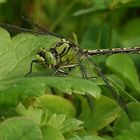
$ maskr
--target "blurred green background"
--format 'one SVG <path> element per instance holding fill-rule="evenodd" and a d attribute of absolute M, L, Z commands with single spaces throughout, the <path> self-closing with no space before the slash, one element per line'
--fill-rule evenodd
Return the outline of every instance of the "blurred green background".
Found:
<path fill-rule="evenodd" d="M 72 1 L 66 0 L 27 0 L 0 0 L 0 21 L 14 25 L 17 25 L 21 27 L 31 28 L 31 26 L 26 23 L 21 17 L 24 16 L 47 28 L 52 31 L 73 39 L 74 35 L 78 40 L 82 48 L 89 48 L 93 49 L 98 48 L 123 47 L 127 47 L 136 46 L 140 44 L 140 38 L 139 31 L 140 33 L 140 28 L 136 28 L 140 25 L 140 17 L 139 19 L 140 11 L 139 7 L 140 5 L 140 1 L 138 0 L 79 0 L 70 0 Z"/>

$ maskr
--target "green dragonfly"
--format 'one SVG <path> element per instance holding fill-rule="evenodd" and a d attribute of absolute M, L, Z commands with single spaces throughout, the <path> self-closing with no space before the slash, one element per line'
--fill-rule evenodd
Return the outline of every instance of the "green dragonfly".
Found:
<path fill-rule="evenodd" d="M 28 73 L 25 75 L 26 77 L 33 72 L 33 64 L 36 63 L 40 64 L 44 67 L 51 68 L 55 70 L 55 74 L 58 72 L 63 74 L 67 74 L 67 70 L 69 70 L 75 67 L 79 67 L 82 75 L 82 78 L 87 79 L 89 78 L 86 72 L 85 66 L 83 65 L 82 61 L 83 59 L 87 59 L 88 63 L 92 65 L 94 70 L 95 70 L 100 77 L 101 77 L 105 84 L 112 94 L 114 98 L 120 106 L 127 114 L 129 118 L 130 119 L 129 111 L 125 103 L 125 102 L 118 93 L 117 93 L 109 79 L 102 73 L 100 69 L 96 64 L 91 57 L 91 56 L 102 55 L 107 55 L 121 53 L 130 53 L 139 54 L 140 52 L 140 47 L 128 48 L 118 48 L 110 49 L 90 50 L 84 50 L 82 49 L 77 45 L 73 42 L 58 34 L 51 32 L 43 27 L 29 20 L 28 22 L 37 27 L 41 31 L 36 31 L 22 28 L 3 23 L 0 23 L 0 26 L 3 27 L 21 32 L 21 31 L 26 32 L 35 33 L 33 34 L 49 35 L 54 36 L 60 39 L 59 41 L 55 43 L 52 47 L 45 49 L 47 48 L 39 48 L 37 51 L 36 55 L 36 59 L 32 60 L 30 65 L 30 69 Z M 93 105 L 90 97 L 87 94 L 87 100 L 89 104 L 89 107 Z"/>

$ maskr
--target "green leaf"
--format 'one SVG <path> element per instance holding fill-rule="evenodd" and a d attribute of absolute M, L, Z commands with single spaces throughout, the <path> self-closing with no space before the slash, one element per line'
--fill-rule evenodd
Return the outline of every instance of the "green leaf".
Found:
<path fill-rule="evenodd" d="M 17 114 L 17 113 L 14 107 L 10 107 L 8 108 L 1 106 L 0 107 L 0 118 L 4 118 L 2 117 L 7 118 L 14 116 L 18 115 Z"/>
<path fill-rule="evenodd" d="M 0 3 L 4 3 L 8 0 L 0 0 Z"/>
<path fill-rule="evenodd" d="M 61 130 L 61 129 L 63 126 L 63 124 L 66 118 L 66 115 L 62 114 L 58 115 L 57 114 L 53 114 L 49 119 L 47 123 L 47 125 L 51 126 L 59 130 Z"/>
<path fill-rule="evenodd" d="M 97 136 L 88 135 L 88 136 L 79 137 L 77 136 L 74 137 L 67 140 L 105 140 L 107 139 Z"/>
<path fill-rule="evenodd" d="M 43 140 L 65 140 L 65 139 L 61 132 L 57 129 L 51 126 L 48 126 L 48 125 L 42 128 L 43 137 Z"/>
<path fill-rule="evenodd" d="M 130 122 L 127 117 L 126 114 L 122 113 L 121 114 L 121 115 L 117 121 L 116 122 L 114 126 L 114 133 L 117 134 L 121 133 L 121 131 L 127 128 L 128 128 Z M 140 122 L 140 103 L 130 102 L 132 103 L 127 104 L 128 110 L 131 117 L 131 121 L 135 121 Z"/>
<path fill-rule="evenodd" d="M 85 136 L 81 139 L 84 140 L 105 140 L 105 139 L 98 136 Z"/>
<path fill-rule="evenodd" d="M 48 48 L 50 47 L 60 39 L 52 36 L 44 35 L 37 35 L 26 33 L 19 34 L 10 39 L 10 36 L 8 32 L 1 28 L 0 29 L 0 36 L 1 34 L 0 41 L 0 57 L 1 55 L 0 64 L 0 79 L 3 79 L 9 77 L 20 76 L 18 75 L 24 76 L 29 70 L 31 61 L 35 58 L 36 54 L 38 48 Z"/>
<path fill-rule="evenodd" d="M 128 56 L 119 54 L 117 55 L 115 55 L 109 56 L 106 62 L 106 65 L 114 72 L 120 75 L 126 83 L 131 89 L 135 90 L 140 93 L 140 84 L 137 72 L 136 73 L 136 69 L 133 62 Z"/>
<path fill-rule="evenodd" d="M 54 88 L 60 91 L 71 95 L 72 93 L 77 94 L 84 95 L 88 94 L 92 96 L 97 99 L 100 98 L 101 94 L 101 90 L 100 89 L 97 85 L 90 81 L 85 79 L 76 78 L 68 77 L 50 77 L 47 81 L 47 85 L 52 88 Z M 47 80 L 43 79 L 41 80 L 45 80 L 45 81 Z"/>
<path fill-rule="evenodd" d="M 4 121 L 4 122 L 0 124 L 0 139 L 3 140 L 20 140 L 18 139 L 23 140 L 42 140 L 42 134 L 40 128 L 34 123 L 30 120 L 26 118 L 20 117 L 14 117 L 16 118 L 11 118 Z"/>
<path fill-rule="evenodd" d="M 114 131 L 114 135 L 118 135 L 121 131 L 129 126 L 130 122 L 126 114 L 127 113 L 122 112 L 121 114 L 120 112 L 120 116 L 115 123 L 113 129 Z"/>
<path fill-rule="evenodd" d="M 110 1 L 111 0 L 105 1 L 107 0 L 99 0 L 101 1 L 97 0 L 94 0 L 93 3 L 93 7 L 85 9 L 82 9 L 78 11 L 73 14 L 75 16 L 77 16 L 90 13 L 93 12 L 94 12 L 107 9 L 109 7 Z"/>
<path fill-rule="evenodd" d="M 45 95 L 38 97 L 36 102 L 35 103 L 36 106 L 42 106 L 48 110 L 49 112 L 59 114 L 64 114 L 68 116 L 74 116 L 75 114 L 75 109 L 71 102 L 68 100 L 60 96 L 52 95 Z"/>
<path fill-rule="evenodd" d="M 69 134 L 77 131 L 83 129 L 83 122 L 74 118 L 70 118 L 65 115 L 62 114 L 60 115 L 53 114 L 49 119 L 46 124 L 49 126 L 50 126 L 57 129 L 61 131 L 61 133 L 66 134 L 64 133 L 69 133 L 67 134 L 71 135 Z"/>
<path fill-rule="evenodd" d="M 139 103 L 140 102 L 136 99 L 126 91 L 123 89 L 125 88 L 123 88 L 117 83 L 113 80 L 111 79 L 113 78 L 109 78 L 109 79 L 114 86 L 116 87 L 119 92 L 120 96 L 125 97 L 129 100 L 132 101 Z"/>
<path fill-rule="evenodd" d="M 19 103 L 19 104 L 16 108 L 18 114 L 28 118 L 32 120 L 33 121 L 35 121 L 33 122 L 39 125 L 40 125 L 42 120 L 41 121 L 42 117 L 43 113 L 44 113 L 42 109 L 40 108 L 34 108 L 33 106 L 29 106 L 27 109 L 22 105 L 24 104 Z"/>
<path fill-rule="evenodd" d="M 97 101 L 95 101 L 94 106 L 94 111 L 92 115 L 91 112 L 87 107 L 87 104 L 84 100 L 83 102 L 82 111 L 83 111 L 80 116 L 80 119 L 85 122 L 85 127 L 87 128 L 88 132 L 89 130 L 94 132 L 95 131 L 99 130 L 106 126 L 112 122 L 118 117 L 120 113 L 120 109 L 116 102 L 114 100 L 104 96 L 103 96 Z"/>
<path fill-rule="evenodd" d="M 128 104 L 128 108 L 130 113 L 131 113 L 133 121 L 139 121 L 140 123 L 140 103 L 132 102 Z"/>
<path fill-rule="evenodd" d="M 69 118 L 65 119 L 65 120 L 63 124 L 63 128 L 62 126 L 61 131 L 63 133 L 66 133 L 75 132 L 75 131 L 83 129 L 83 123 L 85 122 L 72 118 Z"/>
<path fill-rule="evenodd" d="M 1 81 L 0 84 L 0 105 L 3 106 L 16 106 L 19 102 L 28 97 L 33 96 L 39 96 L 44 94 L 46 85 L 35 78 L 31 79 L 30 78 L 26 79 L 27 78 L 20 78 L 22 79 L 17 79 Z"/>
<path fill-rule="evenodd" d="M 85 49 L 86 46 L 86 49 L 95 49 L 104 48 L 108 48 L 110 43 L 110 36 L 111 30 L 108 24 L 109 23 L 104 22 L 106 23 L 101 24 L 97 23 L 88 29 L 84 35 L 82 39 L 80 47 L 84 49 Z"/>
<path fill-rule="evenodd" d="M 125 47 L 130 47 L 139 46 L 140 44 L 140 33 L 139 35 L 140 29 L 138 28 L 136 27 L 138 27 L 140 23 L 140 19 L 139 18 L 135 18 L 127 22 L 126 26 L 124 26 L 123 30 L 123 34 L 121 34 L 121 40 L 124 48 Z M 131 33 L 130 31 L 131 29 Z M 137 56 L 139 56 L 138 54 Z"/>
<path fill-rule="evenodd" d="M 75 136 L 68 139 L 69 140 L 82 140 L 79 136 L 75 135 Z"/>
<path fill-rule="evenodd" d="M 74 93 L 75 94 L 85 95 L 88 94 L 92 96 L 97 99 L 100 98 L 101 94 L 101 91 L 99 87 L 92 82 L 88 80 L 76 78 L 66 77 L 31 77 L 29 78 L 22 78 L 10 80 L 1 81 L 0 84 L 0 103 L 1 105 L 14 106 L 18 104 L 19 102 L 27 97 L 32 96 L 40 96 L 44 94 L 45 90 L 49 89 L 46 87 L 49 87 L 63 93 L 71 94 L 70 95 Z"/>
<path fill-rule="evenodd" d="M 139 140 L 140 136 L 139 129 L 140 131 L 140 122 L 131 122 L 128 127 L 120 132 L 121 133 L 112 139 L 115 140 L 126 140 L 124 139 L 129 140 Z"/>
<path fill-rule="evenodd" d="M 6 41 L 9 42 L 10 40 L 10 33 L 9 35 L 8 31 L 4 30 L 6 29 L 0 28 L 0 37 L 1 41 L 5 40 L 3 41 L 6 42 Z M 1 42 L 1 43 L 2 43 L 2 42 Z"/>
<path fill-rule="evenodd" d="M 110 3 L 110 7 L 111 9 L 118 8 L 131 7 L 136 7 L 140 5 L 140 4 L 139 0 L 114 0 Z"/>
<path fill-rule="evenodd" d="M 78 16 L 91 13 L 100 11 L 100 12 L 104 10 L 108 10 L 112 11 L 110 10 L 115 9 L 127 7 L 138 7 L 140 5 L 140 1 L 138 0 L 99 0 L 101 1 L 97 0 L 93 0 L 93 6 L 89 8 L 86 9 L 82 9 L 77 11 L 72 15 L 77 16 Z"/>

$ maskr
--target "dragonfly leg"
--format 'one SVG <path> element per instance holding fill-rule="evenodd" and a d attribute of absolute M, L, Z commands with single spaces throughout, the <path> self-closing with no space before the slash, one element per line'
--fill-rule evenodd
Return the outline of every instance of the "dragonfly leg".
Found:
<path fill-rule="evenodd" d="M 77 61 L 77 66 L 79 66 L 82 76 L 83 79 L 88 79 L 88 78 L 85 68 L 82 63 L 80 57 L 81 59 L 82 54 L 83 56 L 83 52 L 77 45 L 76 47 L 73 43 L 71 47 L 74 49 L 72 50 L 74 50 Z M 93 114 L 94 110 L 94 98 L 87 93 L 85 93 L 86 99 L 92 114 Z"/>
<path fill-rule="evenodd" d="M 53 77 L 57 72 L 58 74 L 58 72 L 67 76 L 68 74 L 68 73 L 59 68 L 51 75 Z"/>
<path fill-rule="evenodd" d="M 92 64 L 94 68 L 97 72 L 100 77 L 101 77 L 108 88 L 112 94 L 114 98 L 117 102 L 120 107 L 125 111 L 130 121 L 131 119 L 130 113 L 126 104 L 123 98 L 120 96 L 112 85 L 109 79 L 101 72 L 100 68 L 98 68 L 98 67 L 94 61 L 87 55 L 85 53 L 85 55 L 88 59 L 91 64 Z"/>
<path fill-rule="evenodd" d="M 78 66 L 78 64 L 75 64 L 71 65 L 64 66 L 61 68 L 69 68 L 69 71 L 73 68 Z M 87 79 L 93 79 L 97 80 L 98 78 L 96 76 L 92 76 L 88 77 L 87 75 Z"/>
<path fill-rule="evenodd" d="M 64 66 L 62 67 L 57 69 L 51 76 L 53 76 L 57 73 L 59 72 L 60 73 L 66 76 L 68 75 L 68 72 L 66 72 L 63 70 L 62 69 L 68 68 L 70 72 L 70 69 L 75 67 L 79 65 L 75 64 L 72 64 L 74 65 L 70 65 Z"/>
<path fill-rule="evenodd" d="M 95 76 L 89 76 L 91 77 L 87 77 L 87 79 L 93 79 L 97 80 L 99 78 Z"/>
<path fill-rule="evenodd" d="M 32 60 L 30 66 L 30 71 L 29 72 L 25 74 L 25 78 L 26 77 L 32 73 L 33 64 L 35 63 L 39 63 L 38 62 L 37 60 Z"/>
<path fill-rule="evenodd" d="M 60 68 L 73 68 L 79 66 L 76 64 L 72 64 L 74 65 L 69 65 L 63 66 Z"/>

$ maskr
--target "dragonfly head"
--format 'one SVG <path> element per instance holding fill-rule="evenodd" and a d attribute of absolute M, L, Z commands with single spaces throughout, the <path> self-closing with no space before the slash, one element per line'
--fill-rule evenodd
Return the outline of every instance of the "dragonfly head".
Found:
<path fill-rule="evenodd" d="M 46 64 L 47 64 L 49 68 L 50 68 L 56 65 L 56 59 L 52 52 L 50 51 L 48 51 L 44 49 L 40 48 L 37 53 L 36 57 L 37 61 L 45 65 Z"/>

